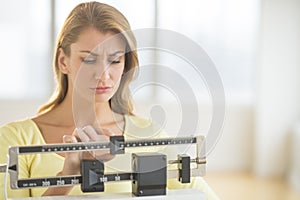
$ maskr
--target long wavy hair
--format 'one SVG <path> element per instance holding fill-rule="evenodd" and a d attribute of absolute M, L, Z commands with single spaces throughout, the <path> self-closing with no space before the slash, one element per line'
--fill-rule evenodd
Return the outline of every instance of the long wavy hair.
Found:
<path fill-rule="evenodd" d="M 71 12 L 65 21 L 63 26 L 58 36 L 54 53 L 53 65 L 55 77 L 57 84 L 55 91 L 49 101 L 40 107 L 38 111 L 38 114 L 44 113 L 51 110 L 61 103 L 65 99 L 68 89 L 68 79 L 67 75 L 61 72 L 58 64 L 59 50 L 60 48 L 68 56 L 70 56 L 70 45 L 76 42 L 81 32 L 90 27 L 96 28 L 99 31 L 105 33 L 110 31 L 122 35 L 125 40 L 126 44 L 125 64 L 124 73 L 122 73 L 127 75 L 122 76 L 119 88 L 109 102 L 112 109 L 116 112 L 122 114 L 128 114 L 133 115 L 133 104 L 129 88 L 129 84 L 133 78 L 138 65 L 138 58 L 136 50 L 136 40 L 129 24 L 127 20 L 123 14 L 113 7 L 99 2 L 89 2 L 85 3 L 82 3 L 76 6 Z"/>

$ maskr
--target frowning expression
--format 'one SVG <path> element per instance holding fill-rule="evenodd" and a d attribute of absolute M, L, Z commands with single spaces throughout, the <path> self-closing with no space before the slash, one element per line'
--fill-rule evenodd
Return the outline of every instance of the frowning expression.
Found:
<path fill-rule="evenodd" d="M 69 70 L 69 89 L 76 91 L 86 98 L 93 99 L 97 102 L 107 102 L 115 93 L 118 89 L 125 65 L 125 43 L 120 36 L 111 32 L 103 33 L 91 27 L 82 32 L 79 36 L 77 41 L 70 46 L 70 55 L 68 60 Z"/>

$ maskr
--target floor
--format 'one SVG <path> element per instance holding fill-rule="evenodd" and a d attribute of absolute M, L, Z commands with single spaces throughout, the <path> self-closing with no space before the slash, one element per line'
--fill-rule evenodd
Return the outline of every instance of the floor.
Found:
<path fill-rule="evenodd" d="M 221 200 L 300 200 L 300 194 L 290 188 L 286 182 L 282 180 L 278 179 L 273 179 L 259 178 L 252 175 L 248 173 L 215 173 L 209 172 L 204 178 L 211 187 L 217 193 Z"/>

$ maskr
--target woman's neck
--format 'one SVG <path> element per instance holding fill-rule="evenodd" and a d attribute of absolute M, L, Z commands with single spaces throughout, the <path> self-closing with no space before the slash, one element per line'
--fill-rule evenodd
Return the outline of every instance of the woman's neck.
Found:
<path fill-rule="evenodd" d="M 115 117 L 114 118 L 114 113 L 111 108 L 109 104 L 109 102 L 104 102 L 102 103 L 96 103 L 95 106 L 95 114 L 98 122 L 100 122 L 100 124 L 104 124 L 111 123 Z"/>
<path fill-rule="evenodd" d="M 88 125 L 97 125 L 97 124 L 102 127 L 103 126 L 110 125 L 124 119 L 118 114 L 113 112 L 109 104 L 109 102 L 91 102 L 90 100 L 80 96 L 79 95 L 75 98 L 73 98 L 69 95 L 67 95 L 65 99 L 61 104 L 60 109 L 69 120 L 68 119 L 69 122 L 73 121 L 73 123 L 75 122 L 76 127 L 82 127 Z"/>
<path fill-rule="evenodd" d="M 57 106 L 52 110 L 41 117 L 45 120 L 41 120 L 51 124 L 57 126 L 81 128 L 87 125 L 91 125 L 95 127 L 101 127 L 103 128 L 113 126 L 120 124 L 122 124 L 118 126 L 124 126 L 124 121 L 123 116 L 112 111 L 112 110 L 108 102 L 95 103 L 83 98 L 77 98 L 74 100 L 70 95 L 66 95 L 66 98 Z"/>

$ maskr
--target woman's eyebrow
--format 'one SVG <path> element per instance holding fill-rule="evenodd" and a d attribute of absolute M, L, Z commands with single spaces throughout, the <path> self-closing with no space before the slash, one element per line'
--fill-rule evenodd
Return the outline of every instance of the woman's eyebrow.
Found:
<path fill-rule="evenodd" d="M 88 50 L 82 50 L 79 52 L 91 54 L 93 56 L 98 56 L 98 54 L 90 51 Z"/>
<path fill-rule="evenodd" d="M 79 52 L 91 54 L 93 56 L 99 56 L 99 54 L 92 52 L 88 50 L 82 50 Z M 116 56 L 118 54 L 124 54 L 124 51 L 122 50 L 118 50 L 113 53 L 109 54 L 109 56 Z"/>
<path fill-rule="evenodd" d="M 114 53 L 108 55 L 111 56 L 116 56 L 118 54 L 124 54 L 124 51 L 122 50 L 117 50 L 119 51 L 115 51 Z"/>

